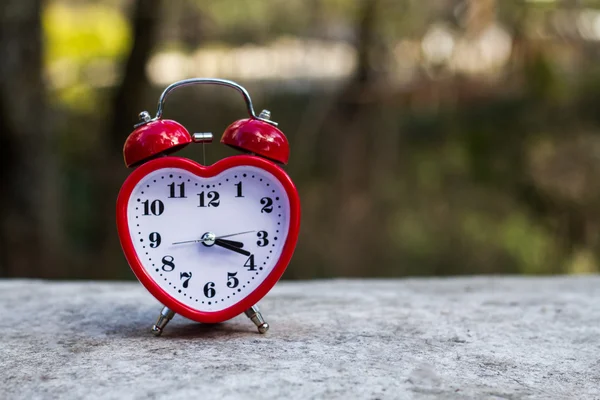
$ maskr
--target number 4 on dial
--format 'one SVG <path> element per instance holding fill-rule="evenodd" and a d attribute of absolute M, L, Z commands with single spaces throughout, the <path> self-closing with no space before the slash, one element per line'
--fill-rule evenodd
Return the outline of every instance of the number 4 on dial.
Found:
<path fill-rule="evenodd" d="M 254 254 L 251 254 L 244 265 L 244 266 L 248 268 L 248 271 L 256 271 L 256 267 L 254 259 Z"/>

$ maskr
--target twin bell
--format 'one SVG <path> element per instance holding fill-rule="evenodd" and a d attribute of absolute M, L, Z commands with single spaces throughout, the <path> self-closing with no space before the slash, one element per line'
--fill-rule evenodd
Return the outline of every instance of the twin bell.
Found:
<path fill-rule="evenodd" d="M 269 110 L 263 110 L 259 116 L 255 115 L 250 98 L 244 88 L 233 82 L 224 80 L 214 79 L 197 78 L 178 82 L 167 88 L 161 96 L 156 117 L 152 119 L 148 112 L 144 111 L 139 114 L 140 121 L 126 140 L 123 151 L 125 164 L 129 167 L 136 167 L 152 159 L 177 152 L 192 142 L 205 143 L 212 141 L 212 133 L 196 133 L 191 135 L 185 127 L 174 120 L 162 119 L 162 111 L 165 99 L 172 90 L 178 87 L 196 84 L 213 84 L 232 87 L 240 92 L 244 96 L 250 118 L 241 119 L 234 122 L 226 128 L 221 138 L 220 142 L 241 151 L 265 158 L 278 164 L 287 164 L 289 157 L 289 143 L 284 134 L 276 127 L 277 123 L 270 120 L 270 114 Z"/>

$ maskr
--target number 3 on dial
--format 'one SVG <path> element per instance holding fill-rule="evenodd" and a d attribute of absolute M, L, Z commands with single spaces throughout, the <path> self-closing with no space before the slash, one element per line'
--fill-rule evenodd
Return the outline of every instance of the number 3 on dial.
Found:
<path fill-rule="evenodd" d="M 269 234 L 265 231 L 259 231 L 257 234 L 257 236 L 260 240 L 257 241 L 257 245 L 260 247 L 264 247 L 268 245 L 269 244 L 269 240 L 267 239 L 268 235 Z"/>

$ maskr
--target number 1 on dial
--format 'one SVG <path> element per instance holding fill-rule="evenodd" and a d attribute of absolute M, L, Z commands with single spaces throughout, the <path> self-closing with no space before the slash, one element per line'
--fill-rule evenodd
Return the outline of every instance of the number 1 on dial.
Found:
<path fill-rule="evenodd" d="M 237 193 L 235 197 L 239 198 L 244 197 L 242 193 L 242 182 L 240 181 L 239 183 L 235 184 L 235 185 L 237 189 Z"/>

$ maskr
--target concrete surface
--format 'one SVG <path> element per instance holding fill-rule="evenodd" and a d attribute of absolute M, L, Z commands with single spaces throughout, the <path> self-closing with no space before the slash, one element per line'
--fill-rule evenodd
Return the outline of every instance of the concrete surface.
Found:
<path fill-rule="evenodd" d="M 50 282 L 0 279 L 0 311 L 3 333 L 0 343 L 0 399 L 86 398 L 91 399 L 163 398 L 174 399 L 479 399 L 600 399 L 600 277 L 561 278 L 473 278 L 424 280 L 280 282 L 260 305 L 271 329 L 267 335 L 259 335 L 246 316 L 218 325 L 204 326 L 176 316 L 160 339 L 152 336 L 149 330 L 161 307 L 138 283 Z"/>

